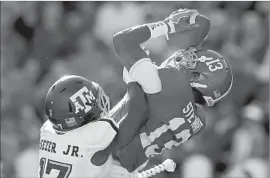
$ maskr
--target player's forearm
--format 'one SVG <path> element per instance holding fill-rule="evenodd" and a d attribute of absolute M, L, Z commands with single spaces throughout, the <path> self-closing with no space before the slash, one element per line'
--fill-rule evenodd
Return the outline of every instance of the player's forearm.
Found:
<path fill-rule="evenodd" d="M 124 65 L 128 70 L 129 71 L 132 66 L 137 62 L 145 58 L 149 58 L 148 54 L 141 48 L 141 44 L 152 38 L 155 38 L 167 34 L 169 29 L 168 24 L 167 26 L 165 22 L 161 21 L 158 22 L 150 23 L 138 26 L 133 27 L 119 32 L 114 35 L 113 38 L 113 42 L 115 50 Z"/>
<path fill-rule="evenodd" d="M 167 34 L 169 30 L 169 26 L 163 21 L 159 21 L 159 22 L 150 23 L 138 26 L 133 27 L 119 32 L 114 35 L 113 38 L 114 46 L 116 49 L 121 48 L 123 48 L 129 46 L 138 46 L 150 39 L 153 38 L 155 38 Z"/>
<path fill-rule="evenodd" d="M 151 33 L 147 25 L 140 25 L 142 26 L 137 26 L 127 29 L 124 30 L 117 33 L 113 36 L 113 43 L 116 50 L 117 51 L 122 49 L 120 48 L 124 48 L 127 46 L 138 46 L 151 38 Z"/>
<path fill-rule="evenodd" d="M 148 118 L 148 105 L 145 96 L 144 92 L 138 84 L 134 82 L 133 82 L 128 85 L 128 92 L 130 97 L 128 103 L 128 111 L 123 122 L 124 123 L 121 123 L 117 137 L 117 148 L 115 149 L 121 149 L 130 143 L 135 137 L 144 123 L 145 123 Z"/>

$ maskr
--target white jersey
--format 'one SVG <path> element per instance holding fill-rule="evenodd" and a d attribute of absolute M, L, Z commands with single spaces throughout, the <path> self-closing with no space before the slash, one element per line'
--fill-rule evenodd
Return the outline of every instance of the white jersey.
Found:
<path fill-rule="evenodd" d="M 92 163 L 91 159 L 96 152 L 104 149 L 111 143 L 115 136 L 116 132 L 109 122 L 103 121 L 99 121 L 93 122 L 76 129 L 67 132 L 63 134 L 57 134 L 53 128 L 50 121 L 46 121 L 41 129 L 40 138 L 39 159 L 40 163 L 39 168 L 39 177 L 48 178 L 46 177 L 63 178 L 81 178 L 85 177 L 90 178 L 96 178 L 107 177 L 111 174 L 112 160 L 111 155 L 103 161 L 101 166 L 97 166 Z"/>

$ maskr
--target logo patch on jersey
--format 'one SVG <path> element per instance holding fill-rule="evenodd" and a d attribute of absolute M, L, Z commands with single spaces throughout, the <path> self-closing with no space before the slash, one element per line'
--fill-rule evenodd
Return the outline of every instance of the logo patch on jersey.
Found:
<path fill-rule="evenodd" d="M 203 125 L 200 119 L 196 116 L 195 115 L 195 119 L 193 123 L 191 123 L 191 126 L 194 134 L 200 130 Z"/>
<path fill-rule="evenodd" d="M 82 88 L 73 95 L 70 98 L 74 105 L 76 110 L 75 109 L 75 114 L 79 112 L 80 111 L 84 111 L 86 113 L 91 110 L 92 106 L 91 107 L 92 102 L 96 99 L 91 90 L 84 86 L 83 88 Z"/>
<path fill-rule="evenodd" d="M 66 118 L 65 121 L 68 127 L 72 127 L 76 125 L 77 125 L 77 123 L 74 117 L 70 117 L 72 118 Z"/>

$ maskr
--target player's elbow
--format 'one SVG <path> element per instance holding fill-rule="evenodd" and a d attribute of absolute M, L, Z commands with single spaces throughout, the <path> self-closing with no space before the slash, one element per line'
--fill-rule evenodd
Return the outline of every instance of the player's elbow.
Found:
<path fill-rule="evenodd" d="M 113 45 L 116 52 L 119 53 L 120 53 L 122 49 L 123 51 L 126 47 L 131 45 L 132 44 L 130 40 L 129 41 L 128 33 L 125 32 L 125 31 L 121 31 L 113 35 Z"/>
<path fill-rule="evenodd" d="M 144 41 L 144 35 L 143 35 L 137 31 L 132 29 L 128 29 L 121 31 L 113 35 L 113 44 L 116 51 L 120 51 L 118 50 L 123 49 L 130 48 L 130 49 L 138 47 Z M 140 37 L 141 36 L 143 37 Z"/>
<path fill-rule="evenodd" d="M 120 51 L 124 49 L 124 46 L 122 40 L 123 42 L 123 35 L 119 34 L 121 33 L 116 33 L 113 37 L 113 45 L 115 50 L 118 55 L 119 55 Z"/>
<path fill-rule="evenodd" d="M 119 32 L 117 34 L 116 32 L 113 36 L 113 43 L 114 47 L 118 47 L 119 46 L 123 43 L 125 35 L 123 34 L 125 33 Z"/>

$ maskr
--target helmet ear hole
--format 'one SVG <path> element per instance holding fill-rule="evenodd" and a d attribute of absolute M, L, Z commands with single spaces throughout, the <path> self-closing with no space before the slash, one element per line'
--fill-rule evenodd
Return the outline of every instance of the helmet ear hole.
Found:
<path fill-rule="evenodd" d="M 68 103 L 69 107 L 69 112 L 73 112 L 73 109 L 71 103 L 70 102 Z"/>
<path fill-rule="evenodd" d="M 194 97 L 195 103 L 197 103 L 201 105 L 206 105 L 206 103 L 205 99 L 204 99 L 202 94 L 198 89 L 194 88 L 192 88 L 193 93 Z"/>

